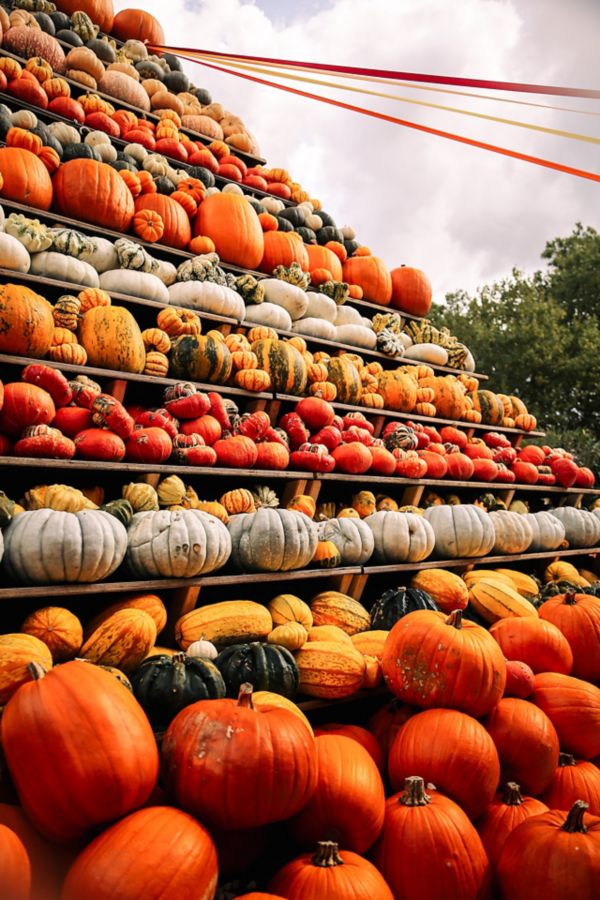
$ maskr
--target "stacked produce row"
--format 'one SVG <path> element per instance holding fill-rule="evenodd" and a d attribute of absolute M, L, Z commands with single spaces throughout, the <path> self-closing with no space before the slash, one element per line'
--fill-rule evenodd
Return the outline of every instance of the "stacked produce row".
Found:
<path fill-rule="evenodd" d="M 280 898 L 314 900 L 415 898 L 597 900 L 600 880 L 600 503 L 594 475 L 567 450 L 546 445 L 522 398 L 493 392 L 460 337 L 427 321 L 432 291 L 425 273 L 406 265 L 391 269 L 283 168 L 267 166 L 246 123 L 189 80 L 177 57 L 153 51 L 165 41 L 161 25 L 143 10 L 113 11 L 111 0 L 21 0 L 0 6 L 0 448 L 0 600 L 0 738 L 0 893 L 9 900 Z"/>

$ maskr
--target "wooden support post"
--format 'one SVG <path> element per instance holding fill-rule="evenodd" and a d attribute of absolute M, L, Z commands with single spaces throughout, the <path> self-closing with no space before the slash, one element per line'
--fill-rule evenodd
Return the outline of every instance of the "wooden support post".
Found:
<path fill-rule="evenodd" d="M 174 642 L 175 626 L 177 622 L 182 616 L 196 607 L 201 588 L 201 585 L 192 585 L 192 586 L 181 588 L 173 591 L 171 599 L 168 605 L 168 617 L 166 634 L 170 642 Z"/>
<path fill-rule="evenodd" d="M 308 496 L 312 497 L 315 502 L 317 501 L 322 487 L 322 481 L 316 478 L 309 482 L 305 490 L 305 492 Z"/>
<path fill-rule="evenodd" d="M 360 601 L 369 577 L 367 574 L 352 576 L 352 580 L 346 593 L 354 599 Z"/>
<path fill-rule="evenodd" d="M 418 484 L 413 486 L 406 486 L 403 491 L 400 503 L 401 506 L 414 506 L 418 507 L 423 495 L 426 486 Z"/>
<path fill-rule="evenodd" d="M 513 446 L 515 449 L 519 449 L 522 443 L 524 435 L 522 433 L 518 433 L 520 434 L 517 434 L 514 441 Z"/>
<path fill-rule="evenodd" d="M 126 380 L 116 379 L 107 383 L 105 390 L 105 394 L 109 394 L 121 403 L 123 403 L 128 383 Z"/>
<path fill-rule="evenodd" d="M 288 502 L 295 496 L 299 494 L 305 494 L 309 483 L 307 479 L 300 478 L 287 482 L 281 498 L 280 505 L 283 509 L 286 507 Z"/>
<path fill-rule="evenodd" d="M 382 431 L 385 425 L 386 417 L 381 415 L 378 415 L 373 417 L 371 421 L 374 426 L 374 437 L 376 438 L 380 437 Z"/>
<path fill-rule="evenodd" d="M 274 399 L 269 401 L 268 405 L 266 410 L 270 417 L 272 426 L 275 427 L 279 418 L 280 414 L 282 400 Z"/>
<path fill-rule="evenodd" d="M 139 482 L 145 483 L 150 485 L 156 489 L 161 480 L 162 475 L 153 473 L 151 474 L 145 474 L 140 476 L 137 480 Z"/>
<path fill-rule="evenodd" d="M 515 489 L 507 489 L 498 492 L 497 497 L 505 503 L 507 509 L 514 498 L 516 491 Z"/>
<path fill-rule="evenodd" d="M 336 576 L 332 575 L 328 582 L 328 589 L 333 590 L 350 595 L 353 579 L 357 577 L 357 576 L 350 574 Z"/>

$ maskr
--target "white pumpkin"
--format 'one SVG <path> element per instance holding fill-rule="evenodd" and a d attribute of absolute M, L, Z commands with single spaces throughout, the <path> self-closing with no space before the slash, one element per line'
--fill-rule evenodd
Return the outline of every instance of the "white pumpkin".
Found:
<path fill-rule="evenodd" d="M 334 543 L 341 555 L 341 564 L 346 566 L 363 565 L 371 558 L 374 550 L 375 542 L 373 530 L 365 520 L 352 517 L 330 519 L 317 523 L 319 540 L 323 541 L 328 540 Z"/>
<path fill-rule="evenodd" d="M 20 127 L 26 130 L 32 130 L 37 126 L 38 122 L 37 116 L 32 111 L 25 109 L 20 109 L 11 113 L 10 118 L 12 125 L 16 127 Z"/>
<path fill-rule="evenodd" d="M 318 318 L 336 324 L 336 316 L 339 308 L 333 300 L 325 295 L 314 291 L 307 291 L 308 304 L 304 313 L 304 317 Z"/>
<path fill-rule="evenodd" d="M 51 251 L 45 251 L 31 255 L 30 272 L 50 278 L 88 287 L 99 287 L 99 280 L 97 271 L 88 263 L 74 257 Z"/>
<path fill-rule="evenodd" d="M 170 168 L 169 164 L 165 157 L 157 153 L 149 153 L 143 160 L 142 167 L 144 170 L 150 172 L 154 177 L 163 176 L 168 176 Z"/>
<path fill-rule="evenodd" d="M 500 554 L 525 553 L 529 548 L 533 540 L 533 529 L 526 516 L 506 510 L 497 510 L 488 513 L 494 525 L 495 537 L 493 552 Z"/>
<path fill-rule="evenodd" d="M 309 300 L 307 293 L 299 287 L 277 278 L 264 278 L 260 282 L 264 289 L 265 293 L 265 300 L 282 307 L 288 312 L 292 321 L 302 318 L 306 312 Z"/>
<path fill-rule="evenodd" d="M 373 329 L 359 324 L 345 324 L 335 327 L 336 335 L 334 339 L 340 343 L 348 344 L 365 349 L 373 349 L 376 347 L 377 337 Z"/>
<path fill-rule="evenodd" d="M 340 229 L 343 236 L 345 240 L 355 240 L 356 236 L 356 230 L 350 226 L 346 225 Z"/>
<path fill-rule="evenodd" d="M 134 142 L 126 145 L 123 152 L 132 157 L 138 164 L 142 164 L 148 153 L 147 149 L 142 145 L 136 142 Z"/>
<path fill-rule="evenodd" d="M 475 372 L 476 366 L 474 358 L 470 350 L 468 350 L 463 366 L 463 369 L 468 372 Z"/>
<path fill-rule="evenodd" d="M 285 208 L 285 204 L 282 201 L 275 197 L 265 197 L 260 200 L 261 204 L 266 210 L 268 212 L 273 215 L 277 215 Z"/>
<path fill-rule="evenodd" d="M 2 231 L 0 234 L 0 267 L 14 271 L 25 273 L 29 271 L 31 259 L 29 253 L 23 244 L 15 237 Z"/>
<path fill-rule="evenodd" d="M 232 516 L 227 525 L 232 541 L 231 561 L 235 568 L 244 571 L 269 571 L 282 572 L 306 567 L 312 560 L 318 541 L 317 526 L 307 515 L 291 510 L 260 507 L 256 513 L 243 513 Z"/>
<path fill-rule="evenodd" d="M 99 285 L 103 290 L 122 293 L 134 297 L 157 301 L 167 304 L 169 300 L 168 290 L 161 280 L 157 276 L 150 273 L 126 269 L 114 269 L 101 273 L 99 280 Z"/>
<path fill-rule="evenodd" d="M 528 521 L 532 530 L 532 541 L 529 548 L 530 552 L 539 552 L 555 550 L 559 548 L 565 539 L 565 527 L 559 519 L 547 511 L 540 511 L 535 513 L 528 513 L 524 516 Z"/>
<path fill-rule="evenodd" d="M 282 307 L 273 303 L 268 302 L 264 302 L 260 304 L 250 304 L 245 309 L 246 321 L 249 323 L 268 326 L 281 331 L 292 331 L 292 321 L 288 312 Z"/>
<path fill-rule="evenodd" d="M 244 319 L 246 312 L 246 307 L 240 295 L 231 288 L 208 281 L 176 282 L 168 287 L 168 301 L 171 305 L 188 308 L 240 320 Z"/>
<path fill-rule="evenodd" d="M 230 193 L 243 195 L 245 193 L 238 183 L 233 182 L 225 184 L 222 190 L 223 193 Z"/>
<path fill-rule="evenodd" d="M 4 571 L 17 582 L 25 584 L 44 584 L 100 581 L 112 574 L 122 562 L 127 548 L 127 531 L 117 518 L 101 510 L 85 510 L 75 513 L 45 509 L 22 512 L 12 520 L 4 532 L 5 548 L 3 563 Z"/>
<path fill-rule="evenodd" d="M 582 510 L 571 507 L 559 507 L 550 511 L 564 526 L 566 539 L 571 547 L 594 547 L 600 545 L 600 518 L 587 510 Z"/>
<path fill-rule="evenodd" d="M 94 249 L 90 254 L 85 254 L 80 258 L 88 263 L 100 274 L 111 269 L 118 269 L 118 259 L 116 251 L 113 244 L 110 240 L 96 236 L 91 238 Z"/>
<path fill-rule="evenodd" d="M 127 562 L 133 574 L 140 578 L 165 577 L 194 577 L 212 572 L 222 567 L 227 561 L 231 553 L 231 539 L 226 526 L 216 517 L 195 509 L 174 511 L 164 510 L 135 513 L 128 531 Z"/>
<path fill-rule="evenodd" d="M 221 193 L 220 189 L 218 187 L 214 186 L 209 188 L 208 188 L 205 193 L 206 197 L 216 194 Z"/>
<path fill-rule="evenodd" d="M 293 331 L 300 334 L 332 341 L 336 341 L 336 328 L 330 321 L 312 317 L 307 317 L 294 322 L 292 326 Z"/>
<path fill-rule="evenodd" d="M 336 316 L 334 322 L 335 326 L 350 325 L 362 325 L 362 317 L 359 311 L 354 307 L 345 304 L 340 306 L 336 306 Z"/>
<path fill-rule="evenodd" d="M 443 559 L 480 557 L 488 555 L 494 546 L 495 534 L 493 523 L 488 513 L 479 507 L 472 504 L 461 504 L 459 505 L 440 505 L 428 507 L 424 513 L 424 517 L 432 525 L 435 536 L 435 555 Z"/>
<path fill-rule="evenodd" d="M 154 274 L 168 287 L 176 282 L 177 278 L 177 267 L 172 263 L 168 261 L 158 259 L 156 260 L 157 268 Z"/>
<path fill-rule="evenodd" d="M 100 155 L 103 162 L 108 163 L 117 160 L 117 150 L 112 144 L 107 133 L 96 130 L 88 133 L 83 142 L 94 148 Z"/>
<path fill-rule="evenodd" d="M 374 540 L 374 559 L 381 564 L 388 564 L 408 562 L 419 562 L 430 556 L 434 548 L 435 538 L 433 528 L 424 516 L 412 513 L 386 510 L 380 510 L 362 520 L 372 529 Z"/>
<path fill-rule="evenodd" d="M 416 360 L 424 363 L 438 365 L 446 365 L 448 361 L 448 351 L 444 348 L 438 345 L 429 343 L 420 343 L 407 347 L 404 354 L 405 358 Z"/>
<path fill-rule="evenodd" d="M 81 136 L 78 130 L 73 126 L 61 121 L 62 122 L 52 122 L 47 127 L 50 133 L 63 147 L 70 143 L 79 143 L 81 140 Z"/>

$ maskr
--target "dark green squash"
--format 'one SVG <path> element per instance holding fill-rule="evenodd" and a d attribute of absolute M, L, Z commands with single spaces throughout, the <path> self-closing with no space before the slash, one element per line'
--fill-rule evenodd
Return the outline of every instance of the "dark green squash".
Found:
<path fill-rule="evenodd" d="M 93 38 L 87 41 L 86 46 L 93 51 L 98 58 L 107 65 L 116 62 L 117 59 L 115 50 L 107 41 L 97 38 Z"/>
<path fill-rule="evenodd" d="M 59 11 L 55 11 L 48 14 L 54 24 L 56 34 L 61 30 L 70 28 L 71 22 L 70 17 L 66 13 Z"/>
<path fill-rule="evenodd" d="M 62 159 L 63 153 L 63 146 L 52 134 L 44 123 L 38 121 L 35 127 L 31 131 L 38 136 L 39 136 L 45 146 L 50 146 L 58 155 L 60 159 Z"/>
<path fill-rule="evenodd" d="M 73 142 L 65 145 L 63 151 L 63 156 L 62 161 L 66 163 L 71 160 L 81 158 L 92 159 L 98 162 L 103 161 L 98 151 L 91 145 L 81 142 Z"/>
<path fill-rule="evenodd" d="M 540 605 L 546 600 L 552 597 L 573 591 L 584 594 L 585 590 L 567 580 L 560 580 L 558 581 L 551 581 L 543 585 L 540 594 L 539 602 L 533 601 L 535 605 Z"/>
<path fill-rule="evenodd" d="M 138 170 L 135 164 L 122 159 L 116 159 L 107 164 L 117 171 L 121 171 L 126 170 L 131 172 L 136 173 Z"/>
<path fill-rule="evenodd" d="M 75 47 L 79 47 L 83 46 L 83 41 L 79 35 L 70 28 L 66 28 L 64 29 L 60 29 L 55 36 L 57 40 L 61 41 Z"/>
<path fill-rule="evenodd" d="M 164 53 L 160 56 L 167 64 L 172 71 L 182 71 L 182 64 L 180 59 L 176 55 L 168 53 Z"/>
<path fill-rule="evenodd" d="M 183 335 L 173 340 L 170 355 L 170 371 L 174 378 L 189 379 L 203 383 L 209 382 L 213 383 L 224 384 L 230 376 L 233 364 L 230 352 L 224 342 L 207 335 Z"/>
<path fill-rule="evenodd" d="M 253 642 L 233 645 L 222 650 L 215 660 L 215 664 L 221 673 L 225 682 L 228 697 L 237 697 L 242 684 L 246 682 L 251 683 L 255 691 L 270 691 L 292 699 L 298 691 L 299 677 L 297 665 L 290 651 L 278 645 Z"/>
<path fill-rule="evenodd" d="M 469 605 L 462 612 L 462 618 L 475 623 L 487 630 L 489 629 L 489 623 L 482 617 Z M 536 601 L 531 601 L 535 605 Z"/>
<path fill-rule="evenodd" d="M 122 499 L 118 499 L 109 502 L 101 506 L 101 509 L 117 518 L 126 528 L 131 524 L 134 512 L 132 507 L 128 500 Z"/>
<path fill-rule="evenodd" d="M 188 76 L 182 71 L 173 70 L 164 74 L 163 81 L 168 90 L 176 94 L 189 91 L 190 83 Z"/>
<path fill-rule="evenodd" d="M 295 228 L 296 231 L 302 239 L 304 243 L 311 244 L 317 244 L 317 234 L 311 229 L 307 227 L 302 226 Z"/>
<path fill-rule="evenodd" d="M 433 599 L 427 592 L 412 588 L 399 587 L 385 591 L 375 603 L 371 610 L 371 626 L 373 630 L 390 630 L 402 618 L 409 613 L 418 610 L 425 610 L 438 611 L 439 609 Z"/>
<path fill-rule="evenodd" d="M 225 684 L 220 672 L 213 662 L 199 657 L 191 657 L 179 652 L 173 656 L 161 655 L 146 658 L 130 678 L 134 694 L 145 712 L 155 732 L 164 731 L 180 710 L 192 703 L 202 700 L 221 699 L 225 697 Z"/>
<path fill-rule="evenodd" d="M 155 184 L 158 194 L 171 195 L 176 189 L 175 185 L 171 179 L 166 176 L 159 176 L 153 180 L 155 180 Z"/>
<path fill-rule="evenodd" d="M 290 232 L 294 231 L 294 227 L 291 222 L 280 215 L 276 216 L 278 223 L 278 230 L 282 232 Z"/>
<path fill-rule="evenodd" d="M 159 64 L 149 59 L 143 59 L 135 63 L 135 67 L 139 74 L 142 80 L 149 79 L 163 81 L 164 71 Z"/>
<path fill-rule="evenodd" d="M 258 215 L 266 212 L 266 207 L 255 198 L 248 195 L 247 198 L 248 201 Z"/>
<path fill-rule="evenodd" d="M 204 106 L 209 106 L 212 102 L 212 96 L 208 90 L 203 88 L 196 87 L 192 87 L 190 91 L 200 102 Z"/>
<path fill-rule="evenodd" d="M 353 254 L 361 245 L 357 240 L 344 240 L 343 243 L 347 253 L 350 258 Z"/>
<path fill-rule="evenodd" d="M 323 210 L 318 210 L 320 211 L 316 211 L 316 215 L 318 215 L 322 222 L 324 227 L 328 227 L 326 226 L 337 228 L 336 223 L 332 216 Z"/>
<path fill-rule="evenodd" d="M 304 359 L 298 350 L 290 343 L 278 340 L 264 339 L 252 343 L 252 350 L 258 358 L 258 366 L 270 374 L 273 388 L 276 392 L 301 396 L 306 388 L 307 378 L 307 367 Z"/>
<path fill-rule="evenodd" d="M 122 150 L 117 150 L 117 160 L 123 161 L 132 166 L 137 170 L 137 163 L 136 159 L 129 154 Z"/>
<path fill-rule="evenodd" d="M 281 211 L 280 216 L 288 221 L 296 228 L 304 226 L 306 221 L 306 215 L 305 210 L 293 205 L 292 207 L 288 207 Z"/>
<path fill-rule="evenodd" d="M 341 243 L 344 239 L 342 232 L 334 226 L 325 225 L 316 232 L 316 237 L 319 244 L 323 246 L 330 241 L 340 242 Z"/>
<path fill-rule="evenodd" d="M 199 179 L 207 188 L 214 187 L 215 183 L 215 178 L 213 173 L 208 169 L 202 166 L 195 166 L 191 165 L 187 169 L 189 177 Z"/>
<path fill-rule="evenodd" d="M 34 11 L 32 14 L 36 20 L 42 31 L 54 37 L 56 32 L 56 27 L 54 22 L 48 14 L 41 11 Z"/>
<path fill-rule="evenodd" d="M 5 141 L 8 132 L 13 126 L 12 122 L 8 115 L 6 115 L 2 112 L 0 112 L 0 141 Z"/>

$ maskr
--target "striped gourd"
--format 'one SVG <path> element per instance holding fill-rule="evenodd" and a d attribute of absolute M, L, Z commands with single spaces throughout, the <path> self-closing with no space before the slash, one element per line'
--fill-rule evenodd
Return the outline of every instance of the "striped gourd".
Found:
<path fill-rule="evenodd" d="M 496 574 L 508 577 L 512 583 L 513 587 L 519 594 L 527 599 L 537 598 L 539 594 L 539 586 L 535 579 L 528 575 L 519 571 L 510 569 L 504 569 L 500 568 L 495 570 Z"/>
<path fill-rule="evenodd" d="M 361 688 L 365 672 L 365 663 L 363 655 L 351 645 L 341 642 L 319 641 L 308 641 L 301 650 L 295 654 L 296 662 L 299 672 L 299 689 L 300 693 L 319 698 L 338 699 L 352 695 Z"/>
<path fill-rule="evenodd" d="M 328 363 L 328 380 L 335 385 L 337 392 L 336 398 L 338 402 L 351 404 L 355 404 L 359 403 L 362 393 L 362 384 L 359 372 L 355 365 L 343 356 L 331 358 Z"/>
<path fill-rule="evenodd" d="M 364 655 L 374 657 L 381 661 L 385 642 L 390 632 L 386 630 L 369 630 L 353 635 L 351 638 L 352 643 L 356 649 Z"/>
<path fill-rule="evenodd" d="M 502 618 L 515 617 L 538 616 L 537 611 L 534 606 L 511 587 L 492 581 L 481 580 L 472 586 L 469 592 L 469 602 L 471 607 L 486 621 L 492 624 Z"/>
<path fill-rule="evenodd" d="M 140 609 L 122 609 L 114 613 L 93 631 L 80 650 L 80 657 L 97 664 L 114 667 L 127 673 L 137 668 L 147 655 L 156 640 L 156 624 L 149 614 Z"/>
<path fill-rule="evenodd" d="M 86 639 L 102 624 L 112 615 L 122 609 L 140 609 L 147 613 L 154 620 L 158 635 L 164 629 L 167 619 L 166 609 L 161 599 L 156 595 L 149 593 L 142 593 L 128 596 L 106 608 L 89 622 L 84 629 L 84 638 Z"/>
<path fill-rule="evenodd" d="M 313 620 L 310 608 L 304 601 L 292 594 L 280 594 L 273 598 L 268 605 L 268 609 L 272 617 L 274 627 L 284 625 L 292 622 L 301 624 L 308 632 L 312 626 Z"/>
<path fill-rule="evenodd" d="M 315 596 L 311 602 L 311 609 L 314 626 L 334 625 L 340 628 L 348 634 L 352 635 L 369 629 L 371 624 L 370 615 L 361 603 L 342 593 L 333 590 L 323 592 Z"/>
<path fill-rule="evenodd" d="M 331 641 L 336 642 L 340 641 L 347 644 L 352 642 L 352 638 L 344 631 L 339 627 L 335 625 L 322 625 L 312 627 L 308 634 L 308 641 Z"/>
<path fill-rule="evenodd" d="M 252 342 L 252 350 L 257 356 L 259 368 L 264 370 L 270 375 L 273 388 L 277 392 L 301 396 L 306 388 L 307 380 L 307 368 L 306 363 L 301 354 L 291 343 L 273 339 L 265 339 Z"/>
<path fill-rule="evenodd" d="M 185 651 L 194 641 L 204 638 L 219 647 L 246 641 L 265 640 L 274 627 L 269 611 L 261 604 L 251 601 L 235 600 L 216 603 L 197 608 L 181 617 L 176 624 L 175 637 L 180 647 Z"/>
<path fill-rule="evenodd" d="M 222 384 L 226 382 L 232 371 L 232 359 L 231 354 L 224 341 L 219 340 L 211 335 L 183 335 L 178 337 L 173 341 L 170 356 L 170 374 L 177 378 L 191 379 L 196 381 Z"/>
<path fill-rule="evenodd" d="M 483 569 L 479 570 L 474 570 L 464 573 L 462 577 L 469 589 L 473 585 L 482 580 L 487 580 L 496 581 L 499 583 L 503 583 L 510 587 L 514 586 L 511 579 L 508 575 L 503 574 L 496 570 Z"/>
<path fill-rule="evenodd" d="M 469 395 L 473 403 L 473 408 L 481 413 L 483 423 L 491 425 L 501 425 L 504 417 L 504 408 L 503 403 L 498 395 L 490 391 L 483 390 L 473 392 Z"/>

